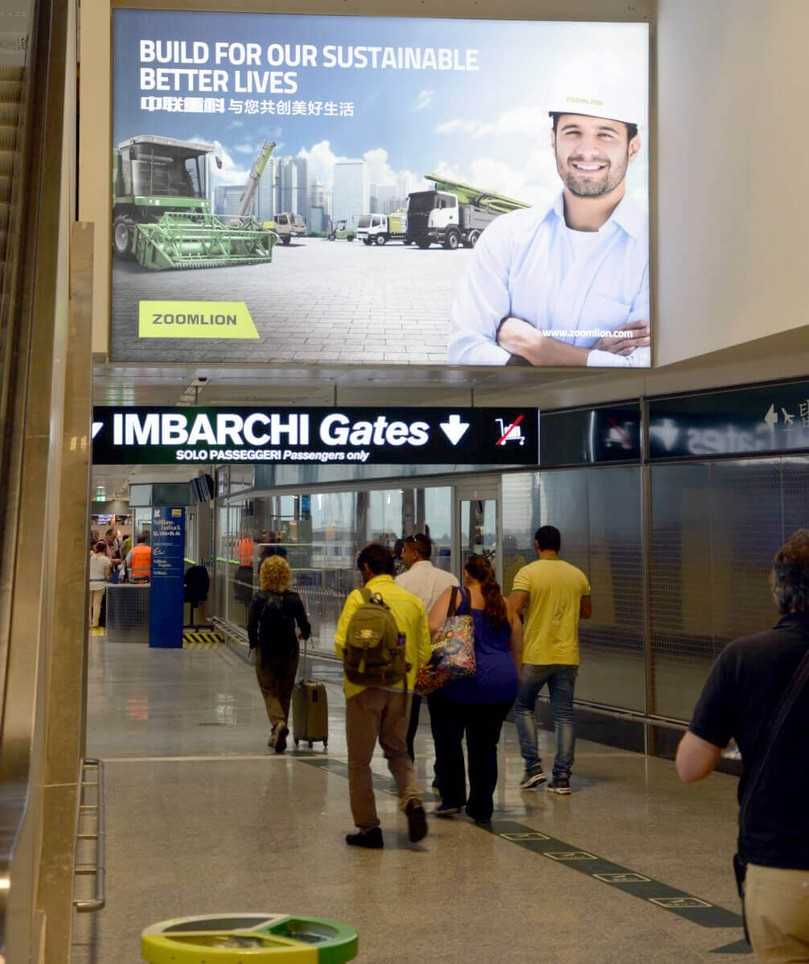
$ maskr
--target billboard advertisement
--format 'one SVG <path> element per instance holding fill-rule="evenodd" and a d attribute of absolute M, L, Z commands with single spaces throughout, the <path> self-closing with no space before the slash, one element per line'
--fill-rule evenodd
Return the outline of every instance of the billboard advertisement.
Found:
<path fill-rule="evenodd" d="M 641 23 L 515 22 L 160 11 L 114 10 L 113 75 L 111 357 L 116 361 L 151 361 L 378 365 L 646 367 L 650 362 L 649 262 L 648 25 Z"/>

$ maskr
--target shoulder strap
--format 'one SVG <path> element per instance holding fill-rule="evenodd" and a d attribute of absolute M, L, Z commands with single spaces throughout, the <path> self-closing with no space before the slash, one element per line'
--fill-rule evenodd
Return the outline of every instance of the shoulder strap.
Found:
<path fill-rule="evenodd" d="M 459 590 L 458 586 L 453 586 L 452 589 L 448 609 L 447 616 L 448 620 L 456 615 L 457 607 L 457 601 Z"/>
<path fill-rule="evenodd" d="M 809 682 L 809 646 L 792 677 L 789 685 L 782 698 L 773 724 L 762 748 L 763 750 L 758 766 L 754 772 L 750 773 L 745 793 L 740 805 L 740 824 L 742 824 L 751 801 L 762 779 L 773 750 L 788 717 L 797 702 L 800 695 Z"/>
<path fill-rule="evenodd" d="M 362 596 L 364 604 L 370 603 L 372 595 L 370 590 L 363 586 L 359 590 Z"/>

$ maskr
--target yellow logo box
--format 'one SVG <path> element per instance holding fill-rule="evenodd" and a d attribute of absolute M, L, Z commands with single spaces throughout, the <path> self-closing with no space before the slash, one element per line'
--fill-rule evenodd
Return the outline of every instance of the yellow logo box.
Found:
<path fill-rule="evenodd" d="M 246 302 L 236 301 L 139 301 L 139 338 L 170 338 L 258 340 L 259 336 Z"/>

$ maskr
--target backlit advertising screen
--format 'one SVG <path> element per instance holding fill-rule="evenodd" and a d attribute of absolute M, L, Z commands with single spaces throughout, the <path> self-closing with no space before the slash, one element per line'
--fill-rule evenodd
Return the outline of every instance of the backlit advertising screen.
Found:
<path fill-rule="evenodd" d="M 650 365 L 648 27 L 647 23 L 528 22 L 158 11 L 114 10 L 113 75 L 111 356 L 114 361 L 365 365 L 646 367 Z"/>

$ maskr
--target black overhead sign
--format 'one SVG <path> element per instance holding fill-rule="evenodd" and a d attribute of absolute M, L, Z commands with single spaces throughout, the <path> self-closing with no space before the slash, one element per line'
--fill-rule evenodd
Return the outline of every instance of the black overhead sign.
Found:
<path fill-rule="evenodd" d="M 650 458 L 709 458 L 809 450 L 809 380 L 649 401 L 649 430 Z"/>
<path fill-rule="evenodd" d="M 621 405 L 540 413 L 540 467 L 584 465 L 617 462 L 640 461 L 641 450 L 640 439 L 640 403 L 628 403 Z"/>
<path fill-rule="evenodd" d="M 98 407 L 94 409 L 93 434 L 93 464 L 269 463 L 280 464 L 427 464 L 536 465 L 538 456 L 537 409 L 493 408 L 288 408 Z"/>

